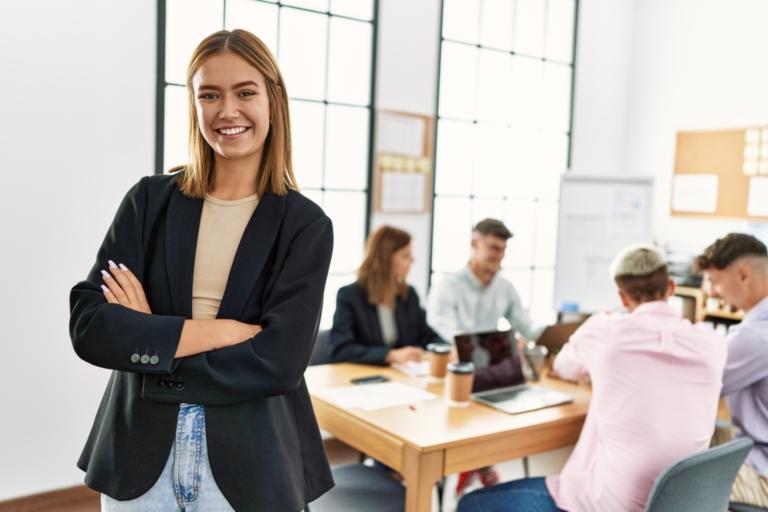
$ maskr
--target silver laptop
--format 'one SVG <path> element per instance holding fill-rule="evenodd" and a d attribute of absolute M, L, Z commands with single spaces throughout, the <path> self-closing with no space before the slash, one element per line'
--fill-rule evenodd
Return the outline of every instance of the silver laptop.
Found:
<path fill-rule="evenodd" d="M 472 361 L 476 367 L 472 398 L 476 401 L 510 414 L 515 414 L 568 403 L 573 401 L 573 396 L 539 386 L 525 384 L 525 381 L 513 331 L 489 331 L 485 332 L 462 334 L 454 337 L 460 361 Z"/>

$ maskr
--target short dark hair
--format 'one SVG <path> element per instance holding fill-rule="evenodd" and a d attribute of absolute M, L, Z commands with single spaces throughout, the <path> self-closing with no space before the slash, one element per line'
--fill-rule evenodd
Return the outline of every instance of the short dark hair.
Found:
<path fill-rule="evenodd" d="M 505 241 L 512 237 L 513 235 L 501 220 L 490 218 L 486 218 L 477 223 L 473 228 L 473 233 L 478 233 L 484 235 L 490 235 L 505 240 Z"/>
<path fill-rule="evenodd" d="M 701 272 L 711 268 L 719 270 L 723 270 L 735 261 L 743 257 L 750 256 L 765 258 L 768 257 L 768 253 L 765 244 L 752 235 L 740 233 L 730 233 L 724 237 L 719 239 L 712 244 L 700 255 L 695 258 L 694 263 L 694 271 Z"/>
<path fill-rule="evenodd" d="M 614 278 L 617 286 L 635 302 L 640 303 L 650 302 L 665 299 L 669 284 L 669 279 L 667 266 L 665 265 L 649 273 L 641 275 L 618 275 Z"/>

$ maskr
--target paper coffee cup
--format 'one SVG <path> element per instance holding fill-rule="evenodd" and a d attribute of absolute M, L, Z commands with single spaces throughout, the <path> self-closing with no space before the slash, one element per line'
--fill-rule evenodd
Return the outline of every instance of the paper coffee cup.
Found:
<path fill-rule="evenodd" d="M 450 345 L 443 343 L 430 343 L 426 348 L 428 352 L 428 358 L 430 365 L 430 376 L 437 378 L 444 378 L 446 375 L 450 352 Z"/>
<path fill-rule="evenodd" d="M 447 365 L 447 370 L 448 374 L 447 381 L 447 387 L 448 397 L 450 401 L 456 404 L 467 404 L 471 397 L 472 388 L 474 377 L 474 364 L 470 362 L 460 362 L 456 363 L 451 363 Z"/>

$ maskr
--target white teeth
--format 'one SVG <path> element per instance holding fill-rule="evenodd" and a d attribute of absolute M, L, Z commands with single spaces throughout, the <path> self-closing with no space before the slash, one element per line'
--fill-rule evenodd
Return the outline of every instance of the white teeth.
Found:
<path fill-rule="evenodd" d="M 245 131 L 246 131 L 247 127 L 238 127 L 234 128 L 222 128 L 217 130 L 226 135 L 234 135 L 239 134 Z"/>

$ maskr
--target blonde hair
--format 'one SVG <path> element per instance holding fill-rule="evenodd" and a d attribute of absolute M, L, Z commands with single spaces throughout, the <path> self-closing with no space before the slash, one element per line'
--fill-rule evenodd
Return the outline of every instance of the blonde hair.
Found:
<path fill-rule="evenodd" d="M 380 304 L 385 303 L 387 298 L 395 295 L 405 298 L 408 288 L 405 281 L 397 282 L 393 276 L 392 259 L 394 253 L 410 244 L 411 240 L 410 234 L 402 230 L 389 226 L 382 226 L 369 236 L 366 245 L 364 259 L 357 272 L 357 282 L 367 293 L 368 301 L 372 304 Z"/>
<path fill-rule="evenodd" d="M 188 145 L 189 163 L 175 167 L 168 172 L 185 171 L 177 173 L 177 181 L 182 192 L 188 197 L 203 198 L 212 184 L 214 165 L 214 151 L 204 138 L 201 132 L 195 109 L 195 95 L 192 84 L 193 77 L 205 61 L 212 56 L 228 52 L 238 55 L 264 75 L 269 103 L 270 125 L 265 142 L 257 180 L 257 194 L 262 197 L 267 191 L 279 195 L 286 195 L 290 189 L 298 189 L 292 166 L 289 110 L 287 91 L 275 59 L 265 44 L 256 36 L 244 29 L 218 31 L 205 38 L 194 51 L 188 67 L 186 84 L 188 93 L 189 119 L 189 141 Z"/>
<path fill-rule="evenodd" d="M 617 286 L 637 303 L 642 303 L 665 299 L 669 284 L 669 280 L 666 256 L 660 248 L 646 244 L 637 244 L 627 247 L 618 253 L 611 265 L 611 273 Z"/>

